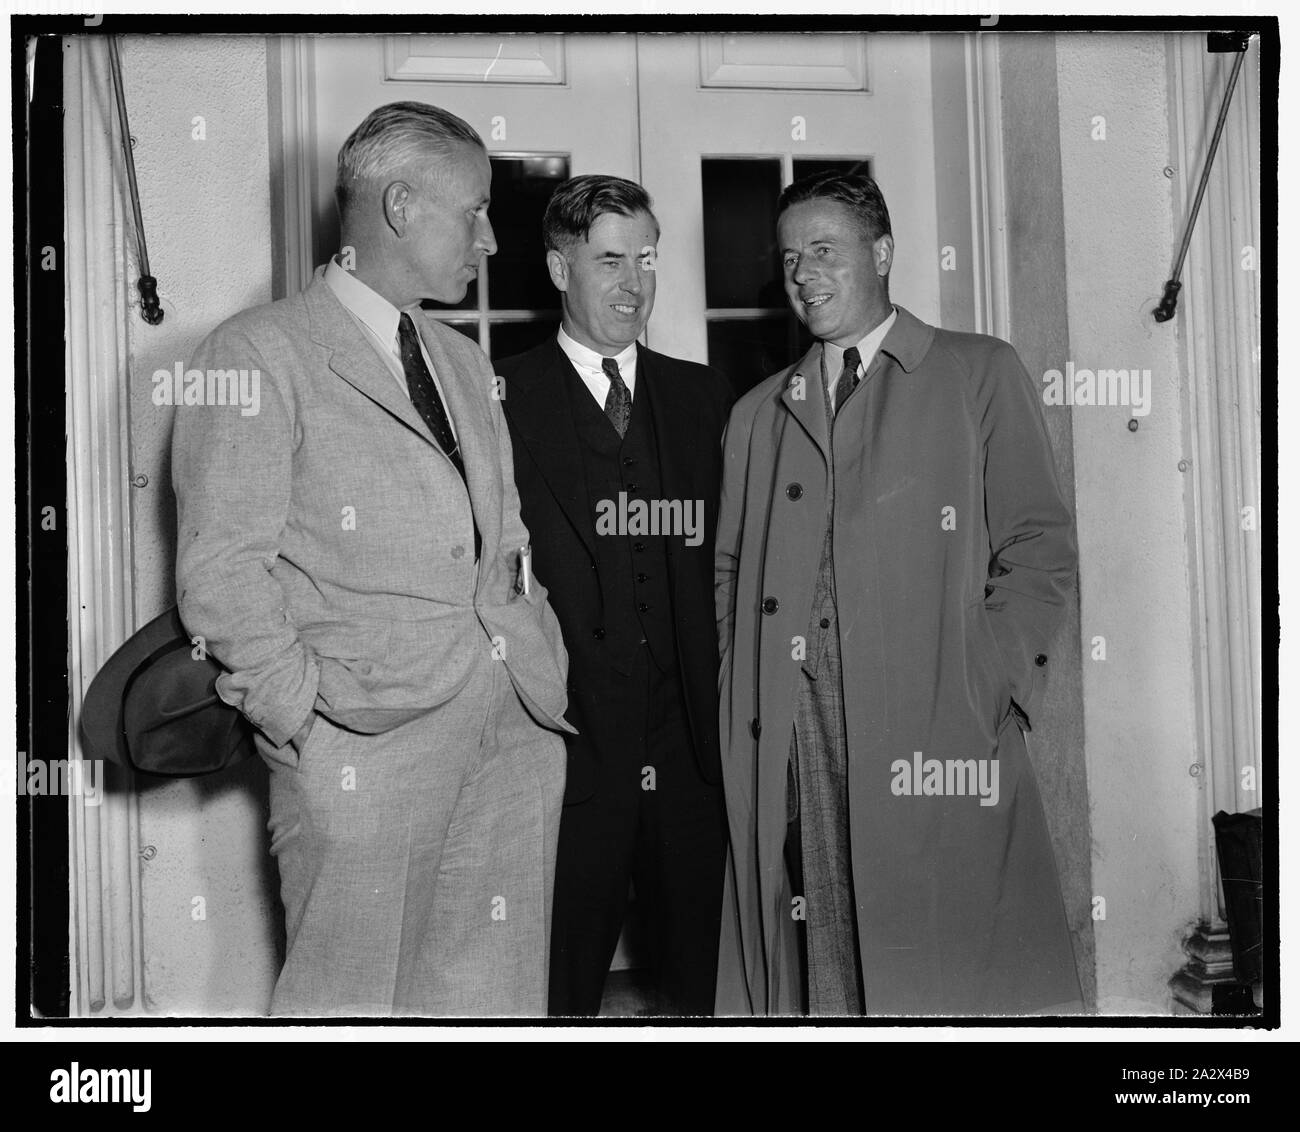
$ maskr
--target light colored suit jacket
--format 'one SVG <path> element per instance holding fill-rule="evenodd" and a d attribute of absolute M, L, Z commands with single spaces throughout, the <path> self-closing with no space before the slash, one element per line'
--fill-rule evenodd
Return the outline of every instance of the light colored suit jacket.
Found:
<path fill-rule="evenodd" d="M 260 386 L 256 414 L 234 405 L 177 404 L 173 436 L 173 480 L 178 501 L 177 593 L 182 621 L 229 672 L 218 680 L 218 695 L 241 710 L 275 747 L 283 748 L 314 709 L 353 732 L 380 733 L 431 711 L 455 697 L 469 679 L 478 652 L 489 650 L 504 663 L 525 707 L 543 727 L 565 731 L 567 655 L 544 589 L 535 579 L 527 597 L 516 593 L 519 551 L 530 539 L 520 517 L 509 438 L 490 364 L 478 347 L 454 330 L 416 312 L 415 319 L 455 423 L 468 480 L 466 484 L 319 271 L 302 294 L 237 314 L 200 343 L 185 379 L 210 396 L 221 384 L 207 379 L 209 371 L 256 370 Z M 474 562 L 474 519 L 482 536 L 481 561 Z"/>

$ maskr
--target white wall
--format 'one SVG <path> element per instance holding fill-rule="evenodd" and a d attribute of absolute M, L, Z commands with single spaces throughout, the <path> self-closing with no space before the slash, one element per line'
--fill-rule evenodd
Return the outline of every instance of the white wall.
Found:
<path fill-rule="evenodd" d="M 1059 35 L 1057 41 L 1070 352 L 1075 367 L 1151 369 L 1151 410 L 1129 431 L 1129 407 L 1074 406 L 1073 421 L 1084 662 L 1085 745 L 1092 813 L 1094 893 L 1105 900 L 1105 919 L 1095 923 L 1099 1007 L 1103 1012 L 1172 1010 L 1166 982 L 1185 962 L 1180 945 L 1198 913 L 1197 831 L 1200 781 L 1188 772 L 1196 758 L 1191 623 L 1184 493 L 1191 485 L 1178 467 L 1183 429 L 1177 323 L 1156 324 L 1149 313 L 1158 302 L 1179 234 L 1174 197 L 1184 186 L 1162 172 L 1170 160 L 1170 124 L 1164 40 L 1155 35 Z M 1106 660 L 1091 659 L 1092 638 L 1105 637 Z M 1094 140 L 1097 117 L 1104 118 L 1105 140 Z"/>
<path fill-rule="evenodd" d="M 140 625 L 174 602 L 175 501 L 170 486 L 170 410 L 151 403 L 152 373 L 186 360 L 195 346 L 218 322 L 243 308 L 270 300 L 271 279 L 265 40 L 261 37 L 130 37 L 123 42 L 123 74 L 152 273 L 158 278 L 166 318 L 155 328 L 134 316 L 130 322 L 131 438 L 132 474 L 148 476 L 147 486 L 133 488 L 136 619 Z M 264 1013 L 277 968 L 268 884 L 275 872 L 267 854 L 261 768 L 212 779 L 141 787 L 140 829 L 145 980 L 149 1007 L 161 1014 Z M 195 139 L 196 117 L 203 117 L 204 140 Z"/>

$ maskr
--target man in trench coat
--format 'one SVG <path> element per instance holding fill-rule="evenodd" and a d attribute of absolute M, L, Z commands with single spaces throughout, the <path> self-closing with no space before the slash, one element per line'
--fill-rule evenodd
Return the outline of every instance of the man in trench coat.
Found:
<path fill-rule="evenodd" d="M 1009 1014 L 1074 1012 L 1082 1000 L 1053 854 L 1024 740 L 1041 706 L 1055 630 L 1065 611 L 1077 564 L 1072 516 L 1060 493 L 1036 389 L 1011 346 L 997 339 L 930 327 L 888 300 L 893 245 L 886 205 L 874 181 L 860 175 L 820 174 L 788 187 L 778 206 L 778 231 L 788 300 L 817 340 L 801 361 L 761 383 L 735 406 L 727 430 L 715 565 L 721 664 L 720 739 L 731 842 L 724 896 L 717 1014 Z"/>

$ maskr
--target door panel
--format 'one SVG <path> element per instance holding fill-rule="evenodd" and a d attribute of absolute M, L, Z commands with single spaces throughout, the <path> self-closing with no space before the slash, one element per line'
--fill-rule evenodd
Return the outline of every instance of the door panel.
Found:
<path fill-rule="evenodd" d="M 527 349 L 559 325 L 559 301 L 546 280 L 540 220 L 549 194 L 565 177 L 603 171 L 635 179 L 638 175 L 634 39 L 630 35 L 401 36 L 323 37 L 314 41 L 313 224 L 314 263 L 323 263 L 338 250 L 338 226 L 333 197 L 337 151 L 349 133 L 373 108 L 399 99 L 432 102 L 464 118 L 483 136 L 493 160 L 492 217 L 501 249 L 481 267 L 479 282 L 454 310 L 426 304 L 497 359 Z"/>
<path fill-rule="evenodd" d="M 647 330 L 648 344 L 662 352 L 699 361 L 709 361 L 703 179 L 704 159 L 720 157 L 780 158 L 782 186 L 794 179 L 797 159 L 866 159 L 889 204 L 899 256 L 891 280 L 891 294 L 925 321 L 938 320 L 939 284 L 929 42 L 922 36 L 756 35 L 727 36 L 637 36 L 643 185 L 652 193 L 663 230 L 659 247 L 660 278 L 655 310 Z M 775 239 L 772 231 L 754 230 L 755 242 Z M 766 339 L 775 331 L 770 324 L 755 334 Z M 728 318 L 727 334 L 734 333 L 736 318 Z"/>

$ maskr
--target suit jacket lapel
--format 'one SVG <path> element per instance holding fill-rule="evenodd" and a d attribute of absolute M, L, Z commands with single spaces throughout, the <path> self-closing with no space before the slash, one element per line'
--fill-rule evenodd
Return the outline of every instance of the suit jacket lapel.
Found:
<path fill-rule="evenodd" d="M 531 371 L 520 371 L 508 384 L 506 404 L 513 425 L 562 510 L 582 539 L 594 561 L 596 557 L 594 518 L 591 513 L 579 440 L 572 413 L 571 388 L 575 373 L 556 341 L 551 341 L 541 353 L 547 363 Z"/>
<path fill-rule="evenodd" d="M 323 279 L 323 269 L 319 269 L 316 277 L 304 293 L 313 341 L 329 350 L 328 366 L 340 377 L 440 450 L 408 396 L 403 393 L 392 373 L 377 355 L 372 345 Z"/>
<path fill-rule="evenodd" d="M 638 345 L 637 397 L 645 397 L 650 406 L 658 458 L 662 498 L 669 500 L 680 499 L 685 507 L 693 494 L 691 475 L 694 431 L 696 415 L 684 395 L 687 391 L 664 376 L 655 356 Z M 666 539 L 664 543 L 667 554 L 670 585 L 675 595 L 678 579 L 678 566 L 674 539 Z"/>
<path fill-rule="evenodd" d="M 495 432 L 483 397 L 476 395 L 471 383 L 487 377 L 459 372 L 424 318 L 417 318 L 415 322 L 422 341 L 435 370 L 455 432 L 465 470 L 472 511 L 486 545 L 489 530 L 495 530 L 499 524 L 501 501 L 495 471 L 501 458 L 495 447 Z M 448 463 L 454 473 L 454 466 L 447 456 Z M 434 443 L 440 454 L 443 449 Z"/>

